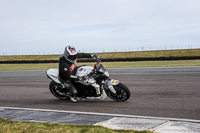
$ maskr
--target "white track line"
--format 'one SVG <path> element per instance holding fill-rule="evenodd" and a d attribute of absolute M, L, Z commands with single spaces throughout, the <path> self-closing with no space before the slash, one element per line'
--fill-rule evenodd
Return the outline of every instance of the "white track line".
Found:
<path fill-rule="evenodd" d="M 169 124 L 170 123 L 172 122 L 170 121 L 168 121 L 164 123 L 155 127 L 152 129 L 149 130 L 153 132 L 154 132 L 159 129 Z"/>
<path fill-rule="evenodd" d="M 134 118 L 149 119 L 165 120 L 174 121 L 190 122 L 196 123 L 200 123 L 200 120 L 186 119 L 171 118 L 159 117 L 142 116 L 131 115 L 117 114 L 99 113 L 91 112 L 87 112 L 73 111 L 57 110 L 41 109 L 28 108 L 24 108 L 8 107 L 0 107 L 0 109 L 5 109 L 20 110 L 25 110 L 36 111 L 51 112 L 67 113 L 79 114 L 92 115 L 107 116 L 119 117 Z"/>

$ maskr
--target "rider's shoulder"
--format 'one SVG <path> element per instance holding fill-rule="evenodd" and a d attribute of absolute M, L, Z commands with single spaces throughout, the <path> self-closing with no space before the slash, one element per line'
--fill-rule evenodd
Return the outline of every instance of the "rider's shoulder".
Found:
<path fill-rule="evenodd" d="M 60 59 L 64 59 L 64 55 L 63 54 L 58 58 Z"/>
<path fill-rule="evenodd" d="M 59 61 L 65 61 L 65 58 L 62 54 L 59 58 Z"/>

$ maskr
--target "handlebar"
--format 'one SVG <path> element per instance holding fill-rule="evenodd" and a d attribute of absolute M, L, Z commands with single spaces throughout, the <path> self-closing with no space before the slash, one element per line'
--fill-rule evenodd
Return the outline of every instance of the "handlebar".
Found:
<path fill-rule="evenodd" d="M 98 56 L 95 56 L 95 58 L 94 58 L 98 64 L 101 61 L 101 59 L 100 60 Z M 101 57 L 100 58 L 101 58 Z"/>

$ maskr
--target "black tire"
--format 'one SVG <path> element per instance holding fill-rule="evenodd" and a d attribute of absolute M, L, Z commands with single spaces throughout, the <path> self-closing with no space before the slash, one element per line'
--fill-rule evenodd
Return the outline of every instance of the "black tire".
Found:
<path fill-rule="evenodd" d="M 69 100 L 69 97 L 68 97 L 64 95 L 59 94 L 59 93 L 55 90 L 61 87 L 61 85 L 53 81 L 51 81 L 49 85 L 49 88 L 52 94 L 59 99 L 64 100 Z"/>
<path fill-rule="evenodd" d="M 114 86 L 113 86 L 116 91 L 116 94 L 112 93 L 109 89 L 105 89 L 107 95 L 112 99 L 116 101 L 121 102 L 128 100 L 130 97 L 130 92 L 129 88 L 122 83 L 120 83 L 118 84 Z"/>

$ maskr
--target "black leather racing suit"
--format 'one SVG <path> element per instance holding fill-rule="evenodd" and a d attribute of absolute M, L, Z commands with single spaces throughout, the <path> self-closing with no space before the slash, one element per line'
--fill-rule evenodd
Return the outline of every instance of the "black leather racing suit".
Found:
<path fill-rule="evenodd" d="M 77 90 L 73 84 L 73 81 L 77 81 L 80 79 L 74 74 L 76 74 L 77 68 L 77 59 L 74 64 L 66 60 L 64 56 L 62 55 L 59 59 L 59 75 L 60 79 L 64 85 L 64 86 L 66 86 L 64 87 L 69 89 L 69 92 L 67 92 L 68 95 L 75 96 L 78 94 Z M 92 58 L 92 55 L 87 53 L 78 53 L 77 56 L 79 58 Z"/>

